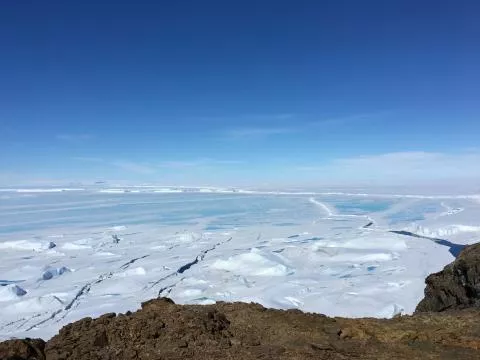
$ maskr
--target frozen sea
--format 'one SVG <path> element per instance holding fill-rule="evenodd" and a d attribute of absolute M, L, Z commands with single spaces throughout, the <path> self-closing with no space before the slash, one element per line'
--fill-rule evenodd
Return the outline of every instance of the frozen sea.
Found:
<path fill-rule="evenodd" d="M 480 196 L 438 196 L 309 192 L 300 193 L 243 191 L 212 189 L 151 188 L 78 189 L 0 189 L 0 339 L 24 336 L 50 338 L 64 325 L 83 317 L 137 309 L 142 301 L 165 295 L 182 304 L 209 304 L 219 301 L 257 302 L 269 307 L 293 308 L 335 316 L 366 317 L 386 317 L 411 313 L 423 295 L 425 277 L 450 263 L 465 244 L 478 242 L 480 238 Z"/>

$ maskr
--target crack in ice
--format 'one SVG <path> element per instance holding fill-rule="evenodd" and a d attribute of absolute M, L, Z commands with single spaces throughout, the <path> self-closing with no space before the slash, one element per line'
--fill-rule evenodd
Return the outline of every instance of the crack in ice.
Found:
<path fill-rule="evenodd" d="M 144 288 L 144 290 L 150 289 L 154 287 L 160 283 L 168 279 L 183 273 L 188 270 L 193 266 L 204 260 L 206 254 L 214 250 L 219 246 L 231 241 L 233 237 L 231 237 L 226 240 L 218 242 L 211 247 L 200 252 L 200 254 L 195 257 L 195 259 L 181 266 L 175 271 L 159 279 L 149 286 Z M 158 297 L 161 297 L 161 295 L 166 289 L 170 289 L 169 292 L 170 293 L 172 288 L 173 288 L 185 278 L 183 278 L 178 281 L 168 286 L 161 288 L 158 292 Z"/>
<path fill-rule="evenodd" d="M 117 271 L 111 271 L 99 275 L 97 279 L 89 282 L 83 285 L 82 287 L 65 307 L 59 309 L 53 312 L 46 318 L 32 325 L 25 330 L 29 331 L 47 322 L 56 318 L 59 314 L 64 313 L 57 321 L 58 322 L 66 317 L 71 309 L 79 306 L 80 300 L 82 297 L 88 294 L 93 286 L 111 278 Z M 143 259 L 151 255 L 146 255 L 133 259 L 121 265 L 118 269 L 123 271 L 127 269 L 130 265 L 141 259 Z M 34 318 L 38 317 L 44 314 L 36 314 L 27 319 L 25 323 L 20 326 L 24 325 Z M 56 300 L 63 304 L 63 302 L 55 296 Z"/>
<path fill-rule="evenodd" d="M 371 227 L 376 225 L 375 220 L 368 215 L 343 214 L 337 214 L 332 211 L 327 205 L 319 201 L 312 197 L 310 199 L 309 197 L 309 202 L 315 205 L 320 208 L 325 212 L 327 213 L 327 216 L 323 219 L 342 218 L 362 218 L 367 220 L 369 222 L 368 223 L 360 228 L 364 229 L 371 229 Z M 315 223 L 319 222 L 318 221 L 318 220 L 314 222 Z"/>
<path fill-rule="evenodd" d="M 405 236 L 430 240 L 440 245 L 446 246 L 449 247 L 449 252 L 456 258 L 459 254 L 466 246 L 467 245 L 464 245 L 453 243 L 445 239 L 435 238 L 417 234 L 409 231 L 399 230 L 391 230 L 388 232 L 392 233 Z"/>

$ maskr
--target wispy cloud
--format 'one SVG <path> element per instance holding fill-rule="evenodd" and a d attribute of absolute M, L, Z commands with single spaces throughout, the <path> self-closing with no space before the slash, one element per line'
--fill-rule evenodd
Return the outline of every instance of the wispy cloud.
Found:
<path fill-rule="evenodd" d="M 126 160 L 107 160 L 97 157 L 88 157 L 78 156 L 71 159 L 75 160 L 90 163 L 102 164 L 106 166 L 111 166 L 122 170 L 130 173 L 143 174 L 152 174 L 159 170 L 152 166 L 143 163 Z"/>
<path fill-rule="evenodd" d="M 252 123 L 261 122 L 268 122 L 283 121 L 297 117 L 297 114 L 289 113 L 247 113 L 243 114 L 234 115 L 212 116 L 200 116 L 187 118 L 190 122 L 209 122 L 211 121 L 219 123 L 241 123 L 248 122 Z"/>
<path fill-rule="evenodd" d="M 86 134 L 60 134 L 56 135 L 56 139 L 61 141 L 73 143 L 79 143 L 89 141 L 95 138 L 96 137 L 92 134 L 88 134 L 84 133 Z"/>
<path fill-rule="evenodd" d="M 225 137 L 233 139 L 256 138 L 261 138 L 276 135 L 286 134 L 297 131 L 296 126 L 282 125 L 296 119 L 298 115 L 290 113 L 276 113 L 272 114 L 246 114 L 233 117 L 228 117 L 228 122 L 232 122 L 238 124 L 248 123 L 251 124 L 272 124 L 271 126 L 263 125 L 253 125 L 233 127 L 225 130 L 224 135 Z"/>
<path fill-rule="evenodd" d="M 72 186 L 71 181 L 60 178 L 55 178 L 55 176 L 47 176 L 26 170 L 25 172 L 0 172 L 0 186 L 4 186 L 10 188 L 16 188 L 24 186 Z M 0 193 L 0 199 L 2 196 Z M 75 187 L 78 185 L 73 185 Z"/>
<path fill-rule="evenodd" d="M 201 159 L 186 160 L 182 160 L 164 161 L 159 164 L 159 167 L 166 168 L 187 168 L 204 167 L 222 165 L 235 165 L 244 163 L 243 161 L 237 160 L 221 160 L 206 158 L 199 158 Z"/>
<path fill-rule="evenodd" d="M 395 182 L 418 180 L 429 180 L 436 181 L 442 179 L 470 179 L 475 178 L 480 180 L 480 169 L 478 165 L 480 161 L 480 151 L 466 151 L 451 153 L 412 151 L 410 152 L 397 152 L 337 159 L 321 165 L 312 164 L 297 167 L 297 170 L 310 173 L 310 176 L 318 175 L 324 178 L 348 180 L 366 180 L 376 182 L 390 181 Z"/>
<path fill-rule="evenodd" d="M 100 163 L 105 161 L 101 158 L 95 157 L 89 157 L 77 156 L 79 157 L 74 157 L 71 159 L 85 162 Z"/>
<path fill-rule="evenodd" d="M 333 125 L 338 126 L 357 123 L 363 123 L 373 121 L 377 121 L 382 119 L 392 114 L 392 111 L 376 111 L 378 112 L 361 113 L 348 115 L 344 116 L 336 117 L 325 118 L 316 120 L 306 123 L 306 128 L 312 127 L 316 127 L 329 126 Z"/>
<path fill-rule="evenodd" d="M 270 122 L 272 126 L 249 126 L 232 128 L 225 130 L 225 136 L 230 139 L 240 139 L 263 138 L 272 136 L 292 134 L 293 133 L 303 133 L 324 127 L 338 126 L 342 126 L 350 124 L 361 123 L 372 121 L 377 121 L 387 116 L 393 112 L 389 111 L 377 111 L 379 112 L 361 113 L 338 117 L 329 117 L 318 119 L 311 115 L 303 114 L 304 115 L 287 114 L 282 117 L 263 117 L 264 122 Z"/>
<path fill-rule="evenodd" d="M 269 136 L 274 135 L 286 134 L 298 131 L 299 130 L 292 127 L 246 127 L 242 128 L 234 128 L 227 131 L 226 135 L 230 138 L 256 138 Z"/>
<path fill-rule="evenodd" d="M 238 160 L 228 160 L 220 159 L 202 158 L 187 160 L 169 160 L 154 164 L 150 164 L 128 160 L 107 160 L 97 157 L 77 156 L 72 158 L 74 160 L 90 163 L 95 163 L 113 167 L 132 173 L 141 174 L 152 174 L 157 173 L 163 169 L 189 169 L 205 167 L 211 167 L 244 164 L 244 161 Z"/>
<path fill-rule="evenodd" d="M 120 160 L 122 161 L 115 161 L 111 162 L 111 166 L 112 165 L 126 171 L 134 173 L 143 174 L 152 174 L 156 172 L 158 170 L 154 168 L 154 167 L 140 163 L 130 161 L 126 161 Z"/>

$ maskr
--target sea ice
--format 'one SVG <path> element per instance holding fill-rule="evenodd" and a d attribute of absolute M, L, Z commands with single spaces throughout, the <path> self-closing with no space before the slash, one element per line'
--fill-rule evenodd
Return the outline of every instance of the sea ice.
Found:
<path fill-rule="evenodd" d="M 292 272 L 288 267 L 280 263 L 272 261 L 259 253 L 257 249 L 252 249 L 251 252 L 230 257 L 226 260 L 217 260 L 210 266 L 215 269 L 229 271 L 238 275 L 251 276 L 285 276 Z"/>
<path fill-rule="evenodd" d="M 31 193 L 20 193 L 15 189 L 3 191 L 0 206 L 0 298 L 3 312 L 0 318 L 0 339 L 15 337 L 51 337 L 64 325 L 86 316 L 98 316 L 105 312 L 135 310 L 143 301 L 160 296 L 168 296 L 178 303 L 207 304 L 217 301 L 254 301 L 277 308 L 293 308 L 335 316 L 367 316 L 386 317 L 412 313 L 423 295 L 425 276 L 443 268 L 464 245 L 478 241 L 480 230 L 480 200 L 474 196 L 447 196 L 320 192 L 264 191 L 205 187 L 199 188 L 146 186 L 99 188 L 71 191 L 30 189 Z"/>

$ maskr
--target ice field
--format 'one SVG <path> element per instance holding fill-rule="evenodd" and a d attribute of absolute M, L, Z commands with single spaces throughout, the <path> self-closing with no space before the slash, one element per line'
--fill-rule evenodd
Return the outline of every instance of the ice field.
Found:
<path fill-rule="evenodd" d="M 451 262 L 464 245 L 480 241 L 480 196 L 369 195 L 369 194 L 262 192 L 206 188 L 201 189 L 144 187 L 103 189 L 0 189 L 0 340 L 15 337 L 51 337 L 64 325 L 83 317 L 137 309 L 142 301 L 159 296 L 168 296 L 178 303 L 207 304 L 222 301 L 258 302 L 268 307 L 291 308 L 337 316 L 360 317 L 364 316 L 385 317 L 411 313 L 423 295 L 425 277 Z"/>

